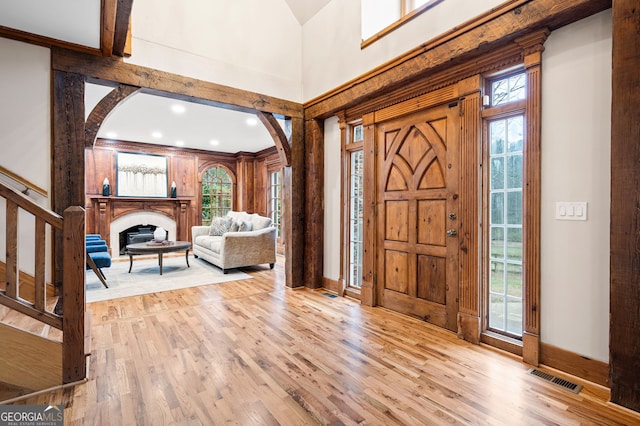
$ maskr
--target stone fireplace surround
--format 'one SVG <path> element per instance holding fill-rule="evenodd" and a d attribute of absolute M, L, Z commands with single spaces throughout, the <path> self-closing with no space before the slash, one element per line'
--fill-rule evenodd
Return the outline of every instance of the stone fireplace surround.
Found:
<path fill-rule="evenodd" d="M 120 250 L 119 233 L 131 227 L 139 225 L 151 225 L 164 228 L 171 239 L 189 241 L 190 218 L 189 211 L 191 200 L 182 198 L 144 198 L 122 197 L 106 197 L 91 197 L 91 205 L 94 217 L 95 230 L 87 229 L 87 233 L 98 233 L 107 239 L 107 243 L 113 256 L 117 256 Z"/>
<path fill-rule="evenodd" d="M 169 218 L 162 214 L 151 212 L 134 212 L 125 215 L 111 222 L 110 243 L 111 255 L 118 256 L 120 251 L 119 240 L 119 236 L 120 232 L 137 225 L 155 225 L 153 226 L 164 228 L 170 237 L 176 235 L 176 223 L 173 219 Z"/>

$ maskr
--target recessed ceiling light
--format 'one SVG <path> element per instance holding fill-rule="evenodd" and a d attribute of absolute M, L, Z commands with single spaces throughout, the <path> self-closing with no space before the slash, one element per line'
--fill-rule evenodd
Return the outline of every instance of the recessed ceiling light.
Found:
<path fill-rule="evenodd" d="M 154 131 L 153 133 L 152 131 L 152 137 L 155 139 L 161 139 L 162 137 L 162 133 L 158 131 Z"/>
<path fill-rule="evenodd" d="M 180 140 L 179 140 L 175 142 L 175 145 L 178 146 L 184 146 L 184 141 Z"/>
<path fill-rule="evenodd" d="M 186 109 L 184 105 L 178 104 L 174 104 L 171 106 L 171 110 L 175 113 L 180 114 L 184 113 Z"/>
<path fill-rule="evenodd" d="M 250 126 L 256 126 L 258 123 L 257 119 L 252 117 L 246 119 L 246 124 Z"/>
<path fill-rule="evenodd" d="M 214 139 L 213 138 L 210 142 L 210 145 L 214 146 L 218 146 L 219 145 L 219 141 Z"/>
<path fill-rule="evenodd" d="M 117 133 L 115 132 L 107 132 L 106 134 L 107 138 L 112 139 L 118 138 L 117 137 Z"/>

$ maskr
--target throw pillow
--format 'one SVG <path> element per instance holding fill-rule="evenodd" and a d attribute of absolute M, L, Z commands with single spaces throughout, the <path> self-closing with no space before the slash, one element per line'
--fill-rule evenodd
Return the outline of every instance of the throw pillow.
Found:
<path fill-rule="evenodd" d="M 238 231 L 241 232 L 247 232 L 252 230 L 252 222 L 242 221 L 240 223 L 239 221 Z"/>
<path fill-rule="evenodd" d="M 271 218 L 260 216 L 258 214 L 254 214 L 252 218 L 253 228 L 255 230 L 263 229 L 268 227 L 272 225 L 272 221 Z"/>
<path fill-rule="evenodd" d="M 232 223 L 229 232 L 237 232 L 239 229 L 239 222 L 237 221 L 232 221 Z"/>
<path fill-rule="evenodd" d="M 226 232 L 230 232 L 231 224 L 233 219 L 230 217 L 217 217 L 212 220 L 209 231 L 209 236 L 221 236 Z"/>

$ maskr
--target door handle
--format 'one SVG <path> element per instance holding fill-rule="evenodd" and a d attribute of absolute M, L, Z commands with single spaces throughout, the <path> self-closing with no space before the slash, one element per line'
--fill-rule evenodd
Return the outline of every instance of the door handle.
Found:
<path fill-rule="evenodd" d="M 455 236 L 457 235 L 457 231 L 455 229 L 451 229 L 447 231 L 447 235 L 450 237 Z"/>
<path fill-rule="evenodd" d="M 451 212 L 453 213 L 451 213 L 448 215 L 449 219 L 453 221 L 454 219 L 455 221 L 457 217 L 455 213 Z"/>

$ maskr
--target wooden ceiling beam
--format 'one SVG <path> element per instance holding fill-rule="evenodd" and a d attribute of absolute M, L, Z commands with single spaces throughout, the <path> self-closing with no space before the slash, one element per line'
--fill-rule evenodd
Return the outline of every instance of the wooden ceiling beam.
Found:
<path fill-rule="evenodd" d="M 179 75 L 126 63 L 116 58 L 98 57 L 60 49 L 52 49 L 52 69 L 72 73 L 78 73 L 90 78 L 120 83 L 131 86 L 141 87 L 145 93 L 151 93 L 177 99 L 251 113 L 255 113 L 261 111 L 283 116 L 302 118 L 302 104 L 257 93 Z"/>
<path fill-rule="evenodd" d="M 553 30 L 604 10 L 611 7 L 611 0 L 565 0 L 561 2 L 554 0 L 512 0 L 480 16 L 458 26 L 438 37 L 426 42 L 405 54 L 382 65 L 369 72 L 346 83 L 327 93 L 304 103 L 306 119 L 326 118 L 343 109 L 350 108 L 413 82 L 430 76 L 434 73 L 491 52 L 514 41 L 518 37 L 546 28 Z"/>
<path fill-rule="evenodd" d="M 101 32 L 100 36 L 101 50 L 103 56 L 108 57 L 113 56 L 114 40 L 118 0 L 103 0 L 102 4 L 101 19 Z"/>
<path fill-rule="evenodd" d="M 132 10 L 133 0 L 117 0 L 117 10 L 115 21 L 115 27 L 113 51 L 114 55 L 121 57 L 125 56 L 130 26 L 129 26 Z M 116 1 L 116 0 L 107 0 L 110 1 Z"/>
<path fill-rule="evenodd" d="M 102 56 L 108 57 L 112 56 L 125 57 L 125 49 L 129 40 L 130 22 L 133 0 L 103 0 L 102 6 L 101 47 Z"/>

